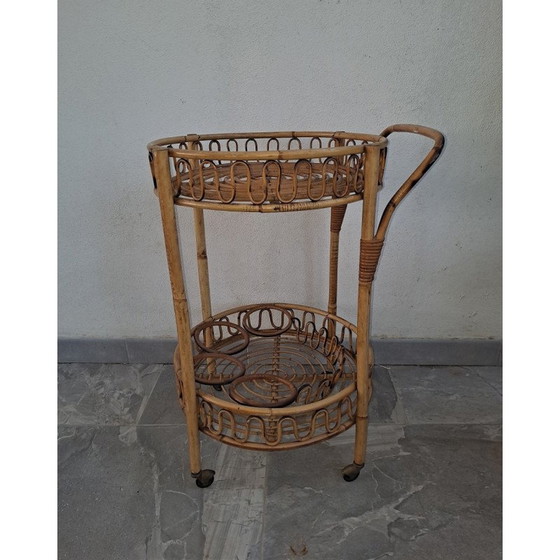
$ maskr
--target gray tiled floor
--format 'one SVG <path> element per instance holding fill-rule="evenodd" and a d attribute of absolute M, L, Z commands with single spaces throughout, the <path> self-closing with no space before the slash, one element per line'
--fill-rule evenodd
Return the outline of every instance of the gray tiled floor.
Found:
<path fill-rule="evenodd" d="M 353 431 L 314 446 L 286 452 L 263 453 L 236 449 L 202 437 L 203 467 L 216 469 L 215 483 L 205 490 L 197 488 L 189 475 L 186 435 L 181 411 L 177 403 L 172 368 L 166 365 L 62 364 L 59 369 L 59 559 L 170 560 L 281 560 L 302 557 L 321 560 L 476 560 L 501 559 L 501 367 L 376 367 L 375 394 L 371 404 L 367 463 L 355 483 L 343 482 L 339 469 L 351 461 Z"/>

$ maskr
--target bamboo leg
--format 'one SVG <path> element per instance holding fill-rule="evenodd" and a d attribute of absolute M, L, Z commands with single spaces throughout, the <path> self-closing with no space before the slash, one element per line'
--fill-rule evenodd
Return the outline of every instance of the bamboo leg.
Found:
<path fill-rule="evenodd" d="M 338 274 L 339 236 L 347 206 L 346 205 L 331 208 L 330 242 L 329 265 L 329 290 L 328 313 L 336 315 L 337 311 L 337 298 Z"/>
<path fill-rule="evenodd" d="M 204 216 L 203 209 L 199 208 L 193 208 L 195 236 L 196 241 L 197 259 L 201 305 L 203 320 L 206 320 L 211 317 L 211 304 L 208 265 L 206 246 Z M 200 164 L 199 160 L 191 159 L 190 163 L 193 170 L 193 174 L 197 175 Z M 208 347 L 212 344 L 211 331 L 205 332 L 205 342 Z M 187 145 L 190 150 L 196 150 L 197 148 L 194 142 L 188 140 Z"/>
<path fill-rule="evenodd" d="M 347 206 L 331 207 L 330 238 L 329 261 L 329 289 L 328 310 L 329 314 L 337 315 L 338 271 L 339 241 L 340 232 L 346 211 Z M 336 322 L 333 320 L 329 322 L 329 331 L 332 336 L 336 335 Z M 344 146 L 345 140 L 336 137 L 338 133 L 335 133 L 335 144 L 340 147 Z M 343 165 L 344 157 L 337 157 L 338 165 Z"/>
<path fill-rule="evenodd" d="M 185 291 L 178 236 L 171 180 L 169 169 L 167 150 L 154 150 L 154 166 L 164 234 L 165 243 L 176 321 L 181 369 L 181 379 L 184 389 L 185 412 L 187 428 L 190 466 L 192 477 L 200 477 L 201 473 L 200 443 L 198 428 L 198 414 L 193 364 L 193 358 L 190 331 L 189 311 Z"/>
<path fill-rule="evenodd" d="M 202 208 L 193 208 L 194 216 L 194 224 L 196 243 L 199 284 L 202 314 L 203 320 L 207 320 L 212 316 L 208 265 L 205 234 L 204 215 Z M 209 349 L 214 343 L 212 328 L 207 328 L 204 333 L 205 344 Z M 216 375 L 216 363 L 214 359 L 208 359 L 207 364 L 209 375 Z M 220 385 L 214 387 L 220 391 Z"/>
<path fill-rule="evenodd" d="M 194 216 L 194 223 L 196 242 L 197 258 L 201 304 L 203 320 L 210 318 L 212 314 L 211 309 L 211 304 L 209 280 L 208 263 L 206 248 L 205 232 L 204 217 L 203 210 L 199 208 L 193 208 Z"/>
<path fill-rule="evenodd" d="M 208 264 L 206 245 L 204 217 L 203 209 L 199 208 L 193 208 L 194 225 L 197 255 L 197 263 L 201 304 L 202 317 L 204 321 L 210 318 L 212 314 L 209 279 Z M 209 328 L 204 331 L 204 338 L 206 347 L 211 348 L 214 342 L 212 329 Z M 207 359 L 207 365 L 208 371 L 211 376 L 216 375 L 216 363 L 214 359 Z M 191 159 L 189 160 L 195 176 L 198 172 L 200 164 L 199 160 Z M 191 141 L 187 141 L 188 150 L 197 150 L 196 144 Z M 215 388 L 221 391 L 221 385 L 216 385 Z"/>
<path fill-rule="evenodd" d="M 350 481 L 355 479 L 364 465 L 366 452 L 368 423 L 368 408 L 371 395 L 370 363 L 369 329 L 371 297 L 371 282 L 362 271 L 365 258 L 361 247 L 360 254 L 360 275 L 358 293 L 357 341 L 357 402 L 355 443 L 353 464 L 345 468 L 343 472 L 345 480 Z M 374 235 L 375 213 L 379 164 L 379 150 L 373 146 L 366 146 L 365 163 L 365 182 L 362 212 L 361 245 L 372 241 Z"/>

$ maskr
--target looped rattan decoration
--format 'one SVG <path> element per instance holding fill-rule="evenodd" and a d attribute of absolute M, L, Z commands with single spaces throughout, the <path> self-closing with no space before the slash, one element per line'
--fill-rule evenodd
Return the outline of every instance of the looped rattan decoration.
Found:
<path fill-rule="evenodd" d="M 173 359 L 179 399 L 187 420 L 190 470 L 200 488 L 212 484 L 214 472 L 202 469 L 198 431 L 227 444 L 259 450 L 288 449 L 316 443 L 356 426 L 353 462 L 342 470 L 345 481 L 355 480 L 365 462 L 373 353 L 369 343 L 371 287 L 393 211 L 440 155 L 444 141 L 440 132 L 416 125 L 392 125 L 378 135 L 337 132 L 272 132 L 196 135 L 160 139 L 148 145 L 150 166 L 161 211 L 179 340 Z M 253 304 L 239 307 L 216 314 L 212 314 L 203 213 L 205 209 L 252 212 L 281 212 L 331 208 L 328 311 L 290 303 Z M 356 326 L 337 315 L 337 294 L 339 237 L 348 204 L 363 201 L 358 276 L 359 283 Z M 382 185 L 389 135 L 399 131 L 431 138 L 433 145 L 425 158 L 391 198 L 375 228 L 375 209 L 377 190 Z M 203 321 L 191 328 L 174 209 L 179 205 L 193 208 Z"/>
<path fill-rule="evenodd" d="M 384 147 L 386 140 L 380 136 L 340 132 L 290 132 L 217 135 L 193 135 L 163 139 L 150 144 L 150 151 L 166 145 L 170 157 L 173 189 L 179 205 L 225 210 L 274 211 L 306 209 L 308 203 L 319 203 L 323 206 L 333 206 L 359 200 L 364 187 L 364 150 L 367 145 Z"/>
<path fill-rule="evenodd" d="M 254 335 L 267 337 L 278 336 L 290 329 L 292 325 L 293 315 L 288 309 L 273 305 L 266 306 L 257 306 L 253 311 L 246 313 L 243 319 L 243 326 L 244 330 Z"/>

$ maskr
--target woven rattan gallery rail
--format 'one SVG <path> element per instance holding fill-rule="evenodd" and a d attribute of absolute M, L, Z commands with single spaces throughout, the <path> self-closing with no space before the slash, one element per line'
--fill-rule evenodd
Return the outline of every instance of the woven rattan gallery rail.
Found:
<path fill-rule="evenodd" d="M 186 418 L 191 473 L 200 488 L 212 484 L 215 471 L 201 468 L 199 431 L 230 445 L 259 450 L 287 449 L 316 443 L 356 426 L 353 462 L 342 470 L 345 481 L 355 480 L 364 464 L 368 424 L 368 406 L 372 393 L 373 352 L 369 343 L 371 287 L 389 221 L 397 205 L 437 159 L 445 142 L 441 133 L 429 128 L 411 125 L 393 125 L 377 136 L 342 132 L 273 132 L 197 135 L 161 139 L 148 144 L 150 164 L 161 213 L 179 343 L 174 356 L 178 396 Z M 262 213 L 310 210 L 330 207 L 329 295 L 326 311 L 292 303 L 256 303 L 214 314 L 211 305 L 203 210 L 213 210 Z M 352 324 L 337 315 L 337 292 L 339 235 L 348 203 L 363 201 L 358 278 L 357 325 Z M 395 132 L 415 133 L 433 139 L 433 147 L 416 169 L 392 197 L 375 228 L 375 211 L 378 188 L 382 180 L 389 136 Z M 175 211 L 176 205 L 193 208 L 201 303 L 203 321 L 192 327 L 186 297 Z"/>

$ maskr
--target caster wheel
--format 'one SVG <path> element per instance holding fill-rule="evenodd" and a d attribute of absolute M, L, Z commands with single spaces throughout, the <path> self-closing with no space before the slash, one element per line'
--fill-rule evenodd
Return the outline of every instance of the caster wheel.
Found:
<path fill-rule="evenodd" d="M 214 479 L 215 471 L 207 469 L 208 470 L 202 470 L 196 478 L 196 485 L 200 488 L 204 488 L 208 487 L 213 483 Z"/>
<path fill-rule="evenodd" d="M 355 465 L 356 464 L 352 464 L 347 466 L 342 470 L 343 477 L 345 481 L 350 482 L 355 480 L 359 475 L 362 467 Z"/>

